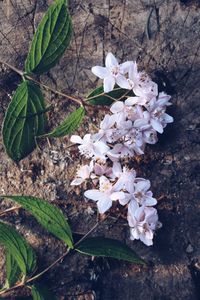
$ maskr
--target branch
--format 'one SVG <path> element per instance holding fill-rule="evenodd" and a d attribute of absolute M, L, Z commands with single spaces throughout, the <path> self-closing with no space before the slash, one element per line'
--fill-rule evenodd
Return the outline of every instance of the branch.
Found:
<path fill-rule="evenodd" d="M 37 279 L 43 275 L 47 272 L 58 263 L 68 255 L 70 251 L 72 251 L 71 252 L 76 250 L 75 248 L 73 249 L 68 248 L 66 252 L 64 253 L 52 263 L 46 268 L 42 271 L 34 276 L 8 289 L 0 291 L 0 296 L 12 291 L 20 287 L 26 286 L 26 284 L 30 283 Z M 109 217 L 109 213 L 108 215 L 98 222 L 82 237 L 78 242 L 74 244 L 74 247 L 78 246 L 81 242 L 87 238 L 97 227 Z"/>

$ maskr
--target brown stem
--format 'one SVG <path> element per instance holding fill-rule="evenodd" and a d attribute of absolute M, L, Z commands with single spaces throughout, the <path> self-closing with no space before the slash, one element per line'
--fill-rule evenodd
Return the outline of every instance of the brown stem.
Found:
<path fill-rule="evenodd" d="M 54 93 L 70 100 L 71 100 L 76 103 L 80 105 L 84 105 L 83 101 L 76 98 L 72 96 L 66 94 L 60 91 L 55 90 L 52 88 L 48 86 L 43 83 L 40 82 L 28 75 L 25 75 L 26 78 L 32 81 L 48 90 Z"/>
<path fill-rule="evenodd" d="M 43 83 L 42 83 L 28 75 L 27 75 L 22 71 L 16 68 L 8 63 L 1 60 L 0 59 L 0 63 L 5 65 L 23 77 L 27 78 L 28 79 L 45 88 L 46 89 L 50 90 L 52 92 L 70 100 L 80 105 L 85 105 L 83 100 L 81 100 L 71 96 L 59 91 L 53 89 Z"/>
<path fill-rule="evenodd" d="M 21 76 L 23 76 L 23 72 L 20 70 L 16 68 L 8 63 L 3 61 L 0 59 L 0 63 L 7 66 L 9 68 L 20 75 Z"/>

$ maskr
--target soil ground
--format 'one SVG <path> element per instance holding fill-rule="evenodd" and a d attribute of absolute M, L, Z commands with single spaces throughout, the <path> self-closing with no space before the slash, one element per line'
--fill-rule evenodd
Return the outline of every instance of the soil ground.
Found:
<path fill-rule="evenodd" d="M 51 87 L 76 95 L 84 95 L 101 83 L 90 73 L 91 66 L 103 64 L 107 52 L 111 51 L 121 60 L 137 60 L 140 69 L 144 69 L 158 82 L 160 87 L 172 96 L 173 105 L 168 111 L 174 118 L 174 123 L 168 126 L 156 145 L 147 147 L 145 155 L 138 161 L 131 162 L 140 176 L 151 179 L 154 195 L 160 200 L 157 206 L 162 227 L 157 233 L 152 247 L 147 247 L 139 242 L 130 242 L 128 229 L 122 220 L 107 219 L 93 234 L 114 237 L 127 243 L 142 257 L 148 262 L 148 267 L 138 267 L 130 264 L 107 259 L 93 259 L 77 255 L 71 255 L 46 275 L 43 279 L 50 288 L 60 299 L 75 300 L 93 299 L 104 300 L 114 299 L 119 300 L 195 300 L 200 299 L 200 176 L 199 160 L 200 156 L 200 111 L 199 107 L 200 95 L 200 1 L 166 0 L 161 1 L 133 0 L 72 0 L 70 6 L 74 27 L 74 33 L 72 43 L 58 65 L 45 75 L 41 76 L 40 80 Z M 76 167 L 82 163 L 76 150 L 67 149 L 69 141 L 67 137 L 59 140 L 44 141 L 37 150 L 17 166 L 8 158 L 1 142 L 0 147 L 0 194 L 21 194 L 41 197 L 59 206 L 69 219 L 74 232 L 85 233 L 96 223 L 95 207 L 85 201 L 80 188 L 72 189 L 69 184 L 75 173 Z M 29 45 L 38 23 L 51 1 L 39 0 L 0 0 L 0 58 L 22 70 Z M 17 213 L 11 213 L 2 218 L 17 228 L 28 240 L 37 252 L 39 260 L 39 268 L 42 269 L 64 252 L 64 245 L 42 229 L 30 215 L 21 210 Z M 12 93 L 20 82 L 20 76 L 4 66 L 0 66 L 0 125 Z M 49 115 L 51 128 L 74 109 L 67 101 L 51 93 L 46 93 L 47 99 L 55 105 L 55 111 Z M 79 133 L 88 131 L 92 123 L 97 124 L 104 113 L 96 111 L 90 113 Z M 4 282 L 4 253 L 1 247 L 0 258 L 0 283 Z M 12 294 L 6 299 L 24 299 L 28 294 L 24 289 Z M 12 206 L 10 202 L 4 200 L 1 204 L 1 210 Z M 92 207 L 94 214 L 89 213 L 88 207 Z"/>

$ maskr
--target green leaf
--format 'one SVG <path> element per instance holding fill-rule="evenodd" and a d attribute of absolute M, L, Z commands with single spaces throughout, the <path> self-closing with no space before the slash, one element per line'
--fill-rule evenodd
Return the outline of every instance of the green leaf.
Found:
<path fill-rule="evenodd" d="M 71 248 L 73 248 L 73 242 L 71 230 L 67 221 L 62 212 L 55 206 L 42 199 L 37 198 L 30 196 L 5 196 L 5 198 L 8 198 L 18 203 L 26 210 L 32 214 L 41 225 L 55 236 L 63 241 Z"/>
<path fill-rule="evenodd" d="M 85 115 L 85 111 L 84 107 L 80 107 L 72 113 L 56 128 L 51 132 L 47 134 L 43 135 L 46 136 L 51 137 L 58 138 L 62 137 L 73 132 L 78 128 L 82 121 Z"/>
<path fill-rule="evenodd" d="M 56 300 L 56 299 L 52 293 L 50 293 L 46 287 L 38 284 L 36 285 L 31 286 L 31 291 L 33 299 L 34 300 Z"/>
<path fill-rule="evenodd" d="M 17 231 L 10 226 L 0 221 L 0 243 L 4 245 L 7 251 L 11 252 L 10 253 L 15 259 L 20 269 L 24 275 L 28 274 L 33 272 L 36 266 L 36 257 L 34 252 L 30 245 L 27 242 L 21 235 L 19 235 Z"/>
<path fill-rule="evenodd" d="M 39 74 L 43 73 L 47 71 L 55 65 L 61 57 L 68 46 L 71 38 L 72 32 L 72 25 L 71 18 L 67 9 L 66 5 L 66 1 L 61 0 L 57 0 L 50 6 L 39 25 L 33 39 L 26 62 L 25 67 L 25 72 Z"/>
<path fill-rule="evenodd" d="M 116 100 L 119 100 L 123 101 L 126 99 L 125 96 L 129 96 L 130 97 L 134 96 L 134 94 L 132 90 L 130 91 L 121 88 L 117 86 L 116 85 L 112 92 L 106 93 L 104 93 L 104 91 L 103 86 L 99 87 L 98 87 L 91 92 L 87 97 L 88 100 L 90 104 L 97 105 L 103 105 L 110 106 L 113 102 L 112 98 Z"/>
<path fill-rule="evenodd" d="M 128 261 L 134 263 L 141 264 L 145 264 L 145 262 L 130 248 L 128 246 L 117 240 L 107 238 L 99 237 L 95 237 L 93 238 L 89 238 L 84 240 L 80 243 L 76 249 L 79 252 L 87 255 L 105 257 L 111 257 L 116 259 Z"/>
<path fill-rule="evenodd" d="M 36 141 L 35 137 L 44 133 L 46 124 L 45 111 L 45 106 L 44 99 L 39 87 L 33 83 L 29 81 L 23 81 L 17 89 L 8 108 L 4 119 L 3 130 L 2 132 L 3 136 L 3 140 L 6 150 L 6 151 L 10 158 L 17 162 L 24 158 L 33 151 L 36 147 Z"/>
<path fill-rule="evenodd" d="M 11 255 L 10 251 L 6 251 L 6 282 L 4 288 L 6 288 L 6 289 L 11 287 L 19 280 L 21 273 L 21 271 L 16 261 L 12 255 Z"/>

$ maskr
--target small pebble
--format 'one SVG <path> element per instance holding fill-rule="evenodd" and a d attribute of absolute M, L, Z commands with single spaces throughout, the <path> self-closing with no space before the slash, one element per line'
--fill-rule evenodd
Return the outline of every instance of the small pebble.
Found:
<path fill-rule="evenodd" d="M 192 253 L 194 250 L 191 244 L 189 244 L 186 249 L 186 253 Z"/>

